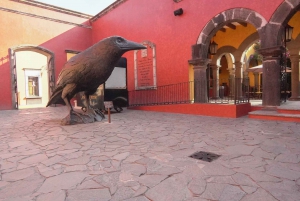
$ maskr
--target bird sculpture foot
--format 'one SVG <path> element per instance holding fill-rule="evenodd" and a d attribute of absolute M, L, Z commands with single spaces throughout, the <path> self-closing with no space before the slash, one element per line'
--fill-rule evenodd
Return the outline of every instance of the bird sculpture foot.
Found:
<path fill-rule="evenodd" d="M 94 109 L 95 117 L 96 121 L 103 121 L 101 120 L 105 119 L 105 115 L 104 114 L 101 110 L 97 109 Z"/>
<path fill-rule="evenodd" d="M 92 116 L 94 116 L 95 121 L 101 121 L 106 118 L 105 117 L 105 116 L 103 112 L 97 108 L 94 108 L 90 106 L 87 109 L 86 107 L 82 109 L 85 113 L 86 114 Z"/>
<path fill-rule="evenodd" d="M 68 115 L 61 121 L 61 125 L 69 125 L 80 124 L 84 123 L 84 124 L 88 123 L 92 123 L 96 121 L 102 121 L 105 117 L 103 113 L 98 109 L 90 109 L 84 112 L 79 112 L 72 110 L 71 110 L 69 115 Z"/>
<path fill-rule="evenodd" d="M 78 112 L 77 112 L 73 110 L 71 110 L 69 115 L 68 115 L 63 119 L 61 120 L 61 124 L 64 125 L 71 125 L 85 123 L 90 123 L 94 122 L 94 119 L 92 118 L 88 115 Z"/>

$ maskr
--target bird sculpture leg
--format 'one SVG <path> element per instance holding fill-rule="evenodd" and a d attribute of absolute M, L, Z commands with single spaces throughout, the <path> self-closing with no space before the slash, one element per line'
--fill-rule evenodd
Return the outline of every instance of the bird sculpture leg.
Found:
<path fill-rule="evenodd" d="M 64 103 L 65 101 L 67 108 L 68 106 L 69 114 L 69 115 L 62 120 L 61 124 L 66 125 L 70 125 L 78 123 L 87 123 L 87 122 L 84 118 L 83 114 L 80 113 L 75 111 L 74 110 L 71 104 L 70 103 L 70 99 L 66 97 L 64 99 L 63 97 Z"/>
<path fill-rule="evenodd" d="M 63 99 L 66 104 L 66 106 L 67 106 L 70 113 L 71 115 L 71 112 L 74 112 L 72 105 L 70 104 L 70 100 L 66 97 L 64 98 Z"/>
<path fill-rule="evenodd" d="M 89 95 L 85 92 L 84 91 L 84 96 L 85 98 L 83 102 L 84 107 L 86 108 L 85 112 L 89 113 L 90 111 L 91 113 L 92 109 L 90 105 Z"/>
<path fill-rule="evenodd" d="M 85 105 L 86 109 L 86 111 L 85 112 L 89 114 L 93 114 L 95 115 L 95 119 L 98 121 L 100 121 L 105 118 L 104 114 L 98 109 L 94 108 L 90 106 L 89 94 L 86 92 L 84 93 L 85 99 L 85 100 L 83 104 Z M 100 115 L 100 118 L 97 118 L 97 115 Z"/>
<path fill-rule="evenodd" d="M 68 95 L 68 94 L 72 94 L 72 91 L 75 90 L 76 86 L 75 84 L 68 84 L 63 90 L 62 95 L 63 96 L 61 96 L 65 103 L 68 108 L 69 112 L 69 119 L 67 115 L 67 117 L 63 119 L 62 124 L 66 125 L 70 124 L 74 124 L 76 122 L 84 122 L 84 120 L 81 114 L 77 112 L 75 112 L 71 104 L 70 103 L 70 99 Z M 75 120 L 74 118 L 74 114 L 77 118 L 78 117 L 79 120 Z"/>
<path fill-rule="evenodd" d="M 75 91 L 76 85 L 74 84 L 67 84 L 64 89 L 63 88 L 62 94 L 61 96 L 69 110 L 70 114 L 74 111 L 72 105 L 70 103 L 70 95 L 68 94 L 73 94 L 74 89 Z"/>

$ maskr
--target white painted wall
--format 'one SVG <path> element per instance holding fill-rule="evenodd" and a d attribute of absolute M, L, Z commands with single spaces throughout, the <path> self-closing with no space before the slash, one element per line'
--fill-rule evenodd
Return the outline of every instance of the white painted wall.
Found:
<path fill-rule="evenodd" d="M 31 51 L 19 51 L 21 52 L 16 52 L 16 60 L 17 76 L 17 80 L 19 96 L 19 109 L 26 108 L 45 107 L 49 99 L 49 88 L 47 65 L 47 57 L 39 53 L 38 53 Z M 25 68 L 27 72 L 27 73 L 31 71 L 36 73 L 39 69 L 40 71 L 40 79 L 41 79 L 40 83 L 41 91 L 40 89 L 41 94 L 40 95 L 42 99 L 42 104 L 31 105 L 27 105 L 26 102 L 27 97 L 26 96 L 26 88 L 27 82 L 26 84 Z"/>

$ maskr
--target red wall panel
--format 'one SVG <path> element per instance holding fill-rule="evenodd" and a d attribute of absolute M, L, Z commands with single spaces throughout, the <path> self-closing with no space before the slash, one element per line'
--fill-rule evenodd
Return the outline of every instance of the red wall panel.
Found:
<path fill-rule="evenodd" d="M 103 38 L 113 35 L 120 35 L 133 41 L 141 42 L 144 40 L 148 40 L 156 44 L 157 60 L 157 85 L 163 85 L 188 81 L 188 60 L 191 59 L 191 46 L 195 44 L 201 31 L 209 20 L 219 13 L 232 8 L 242 7 L 254 10 L 268 20 L 283 0 L 266 1 L 254 0 L 245 0 L 241 1 L 231 0 L 184 0 L 176 4 L 171 0 L 166 1 L 158 0 L 128 0 L 112 10 L 93 23 L 93 44 Z M 128 58 L 128 78 L 129 90 L 134 90 L 133 53 L 132 52 L 125 54 Z M 173 11 L 179 8 L 183 8 L 184 12 L 182 16 L 174 16 Z"/>
<path fill-rule="evenodd" d="M 1 77 L 0 82 L 0 89 L 1 93 L 0 100 L 0 110 L 10 109 L 12 108 L 11 87 L 11 83 L 10 85 L 11 80 L 10 75 L 10 67 L 8 61 L 7 63 L 7 59 L 4 59 L 3 62 L 0 62 L 0 73 Z"/>
<path fill-rule="evenodd" d="M 55 53 L 55 70 L 56 78 L 57 78 L 63 66 L 66 62 L 67 60 L 67 56 L 65 50 L 75 50 L 82 51 L 86 49 L 92 45 L 91 34 L 91 29 L 86 29 L 78 27 L 75 27 L 39 45 L 46 48 Z"/>

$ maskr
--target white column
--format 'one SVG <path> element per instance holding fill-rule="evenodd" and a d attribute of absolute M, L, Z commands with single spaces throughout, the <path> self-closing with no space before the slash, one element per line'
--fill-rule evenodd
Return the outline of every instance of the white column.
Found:
<path fill-rule="evenodd" d="M 242 97 L 242 87 L 243 71 L 242 73 L 243 65 L 245 63 L 238 61 L 234 63 L 236 71 L 235 72 L 236 83 L 235 83 L 236 85 L 238 98 Z"/>
<path fill-rule="evenodd" d="M 213 97 L 214 99 L 218 99 L 219 97 L 219 70 L 220 66 L 216 65 L 210 65 L 211 69 L 212 67 L 213 73 Z"/>
<path fill-rule="evenodd" d="M 295 100 L 300 101 L 299 92 L 299 62 L 300 56 L 298 55 L 292 55 L 290 56 L 291 62 L 291 66 L 292 70 L 291 75 L 291 89 L 292 95 L 290 99 L 288 100 Z"/>
<path fill-rule="evenodd" d="M 235 93 L 235 70 L 234 68 L 228 68 L 229 74 L 229 97 L 234 97 Z"/>
<path fill-rule="evenodd" d="M 259 73 L 257 72 L 252 73 L 254 74 L 254 80 L 255 92 L 258 92 L 259 88 Z"/>

